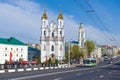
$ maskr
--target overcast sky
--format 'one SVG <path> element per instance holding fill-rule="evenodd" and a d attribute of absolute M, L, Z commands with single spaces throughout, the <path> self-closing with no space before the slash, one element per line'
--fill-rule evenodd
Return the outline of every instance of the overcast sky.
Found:
<path fill-rule="evenodd" d="M 45 7 L 48 16 L 49 22 L 53 21 L 57 23 L 57 18 L 60 11 L 62 11 L 64 18 L 65 35 L 65 39 L 66 41 L 70 41 L 71 39 L 77 41 L 78 39 L 78 32 L 79 26 L 81 22 L 84 24 L 86 35 L 86 39 L 92 40 L 98 43 L 98 44 L 117 45 L 119 45 L 120 47 L 120 30 L 120 15 L 119 17 L 120 11 L 120 0 L 0 0 L 0 36 L 1 38 L 5 38 L 14 37 L 26 43 L 30 42 L 33 43 L 40 43 L 41 29 L 41 17 Z"/>

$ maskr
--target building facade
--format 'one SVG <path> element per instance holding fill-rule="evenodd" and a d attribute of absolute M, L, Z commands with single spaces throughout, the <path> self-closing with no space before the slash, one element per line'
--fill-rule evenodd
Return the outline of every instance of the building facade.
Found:
<path fill-rule="evenodd" d="M 4 38 L 0 38 L 0 64 L 4 64 L 6 61 L 11 62 L 19 61 L 21 59 L 25 61 L 29 60 L 28 59 L 28 49 L 27 45 L 20 41 L 12 37 L 8 39 Z"/>
<path fill-rule="evenodd" d="M 51 59 L 51 57 L 58 60 L 63 60 L 65 56 L 65 48 L 64 33 L 64 22 L 62 13 L 60 12 L 57 19 L 57 24 L 53 23 L 55 22 L 53 20 L 49 25 L 48 21 L 48 17 L 45 10 L 44 9 L 43 17 L 42 15 L 41 22 L 42 20 L 41 25 L 42 23 L 41 28 L 41 39 L 40 37 L 41 43 L 41 62 L 44 62 L 49 60 L 50 57 Z"/>

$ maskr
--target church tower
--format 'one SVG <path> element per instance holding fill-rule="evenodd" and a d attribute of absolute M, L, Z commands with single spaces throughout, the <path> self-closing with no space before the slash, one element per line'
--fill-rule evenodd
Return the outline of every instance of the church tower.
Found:
<path fill-rule="evenodd" d="M 57 41 L 58 45 L 58 59 L 63 60 L 65 55 L 64 52 L 65 54 L 65 48 L 64 44 L 65 46 L 64 35 L 64 19 L 63 21 L 64 18 L 62 14 L 62 12 L 60 12 L 57 19 L 58 28 L 57 32 L 58 36 L 57 35 L 58 39 L 58 43 Z"/>
<path fill-rule="evenodd" d="M 41 54 L 42 52 L 41 56 L 41 60 L 42 62 L 47 60 L 47 54 L 46 53 L 48 52 L 47 43 L 48 29 L 47 30 L 48 26 L 48 16 L 47 18 L 46 10 L 44 10 L 44 12 L 41 18 Z"/>
<path fill-rule="evenodd" d="M 84 27 L 83 23 L 80 23 L 79 32 L 78 40 L 79 44 L 79 46 L 83 48 L 84 47 L 85 39 L 85 34 Z"/>

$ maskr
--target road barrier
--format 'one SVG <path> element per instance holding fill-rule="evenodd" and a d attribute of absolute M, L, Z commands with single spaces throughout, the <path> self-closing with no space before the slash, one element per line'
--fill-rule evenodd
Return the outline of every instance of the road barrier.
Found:
<path fill-rule="evenodd" d="M 62 68 L 68 68 L 68 64 L 37 64 L 31 65 L 25 64 L 27 65 L 17 64 L 0 64 L 0 73 L 14 72 L 28 71 L 39 70 L 53 69 Z"/>

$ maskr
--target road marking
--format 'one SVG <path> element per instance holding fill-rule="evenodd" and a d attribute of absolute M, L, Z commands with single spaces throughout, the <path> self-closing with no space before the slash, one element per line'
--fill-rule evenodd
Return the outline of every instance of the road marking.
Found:
<path fill-rule="evenodd" d="M 75 75 L 82 75 L 79 73 L 77 74 Z"/>
<path fill-rule="evenodd" d="M 90 71 L 90 73 L 91 73 L 95 71 Z"/>
<path fill-rule="evenodd" d="M 97 70 L 100 71 L 101 71 L 101 69 Z"/>
<path fill-rule="evenodd" d="M 109 74 L 112 74 L 112 72 L 109 72 Z"/>
<path fill-rule="evenodd" d="M 57 79 L 53 79 L 56 80 L 61 80 L 63 78 L 55 78 Z"/>
<path fill-rule="evenodd" d="M 103 78 L 105 76 L 101 75 L 100 78 Z"/>

